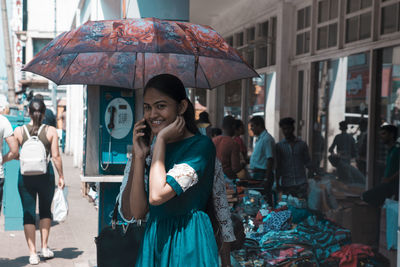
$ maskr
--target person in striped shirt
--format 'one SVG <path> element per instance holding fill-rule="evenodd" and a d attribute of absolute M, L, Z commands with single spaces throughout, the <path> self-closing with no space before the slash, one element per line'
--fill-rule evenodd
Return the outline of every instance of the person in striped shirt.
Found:
<path fill-rule="evenodd" d="M 277 186 L 284 194 L 291 195 L 300 198 L 307 198 L 308 180 L 307 182 L 306 168 L 314 174 L 315 173 L 309 153 L 308 145 L 302 140 L 294 135 L 294 128 L 295 119 L 288 117 L 280 120 L 279 125 L 285 138 L 276 145 L 276 164 Z"/>

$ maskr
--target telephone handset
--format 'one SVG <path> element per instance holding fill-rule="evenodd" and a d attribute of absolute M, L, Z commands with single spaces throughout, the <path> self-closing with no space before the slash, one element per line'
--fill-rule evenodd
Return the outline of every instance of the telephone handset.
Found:
<path fill-rule="evenodd" d="M 114 106 L 110 106 L 108 111 L 111 113 L 110 121 L 108 125 L 107 124 L 108 130 L 109 128 L 111 132 L 113 130 L 115 126 L 114 121 L 116 109 Z"/>
<path fill-rule="evenodd" d="M 104 171 L 108 169 L 109 165 L 113 161 L 111 153 L 112 151 L 112 138 L 117 139 L 125 139 L 130 132 L 133 125 L 133 114 L 132 109 L 128 102 L 124 98 L 118 97 L 111 100 L 105 110 L 104 117 L 104 125 L 106 125 L 105 129 L 106 128 L 109 135 L 108 148 L 108 160 L 106 166 L 103 166 L 103 160 L 100 161 L 100 166 Z M 102 132 L 100 136 L 104 135 Z"/>
<path fill-rule="evenodd" d="M 149 146 L 151 141 L 150 139 L 151 137 L 151 129 L 147 122 L 145 121 L 144 123 L 146 126 L 147 127 L 142 130 L 144 134 L 145 135 L 141 138 L 143 138 L 146 145 Z"/>

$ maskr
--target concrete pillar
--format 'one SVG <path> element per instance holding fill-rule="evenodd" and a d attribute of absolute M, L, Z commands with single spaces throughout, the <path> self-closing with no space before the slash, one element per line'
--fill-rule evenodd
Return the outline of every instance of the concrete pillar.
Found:
<path fill-rule="evenodd" d="M 277 38 L 276 43 L 278 44 L 276 47 L 276 82 L 275 117 L 275 123 L 273 131 L 271 134 L 275 137 L 277 142 L 279 139 L 279 125 L 278 125 L 280 118 L 288 116 L 294 116 L 296 111 L 295 108 L 297 105 L 297 99 L 292 96 L 292 79 L 287 77 L 292 77 L 291 74 L 290 57 L 294 48 L 292 46 L 295 42 L 292 34 L 286 34 L 293 32 L 294 23 L 285 23 L 285 18 L 292 17 L 295 12 L 292 4 L 282 1 L 277 4 Z"/>

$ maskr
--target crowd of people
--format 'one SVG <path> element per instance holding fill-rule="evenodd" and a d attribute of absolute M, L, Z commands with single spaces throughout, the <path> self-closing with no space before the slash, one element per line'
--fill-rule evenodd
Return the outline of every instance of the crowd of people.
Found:
<path fill-rule="evenodd" d="M 223 170 L 226 177 L 231 180 L 242 179 L 260 180 L 265 182 L 263 193 L 269 205 L 273 206 L 273 193 L 272 189 L 274 182 L 278 190 L 288 195 L 290 194 L 300 198 L 305 198 L 307 194 L 307 179 L 306 168 L 312 175 L 316 175 L 316 169 L 312 163 L 307 144 L 294 134 L 295 128 L 295 119 L 288 117 L 280 120 L 279 125 L 284 137 L 280 142 L 276 143 L 274 139 L 265 127 L 264 119 L 260 116 L 255 116 L 250 119 L 248 127 L 255 139 L 254 146 L 252 153 L 249 158 L 247 148 L 241 136 L 244 134 L 244 125 L 242 121 L 229 115 L 223 118 L 221 134 L 213 135 L 211 133 L 215 133 L 217 128 L 212 128 L 208 121 L 209 136 L 212 140 L 216 148 L 216 156 L 222 164 Z M 202 112 L 199 118 L 208 118 L 208 113 Z M 199 123 L 203 124 L 202 119 Z"/>

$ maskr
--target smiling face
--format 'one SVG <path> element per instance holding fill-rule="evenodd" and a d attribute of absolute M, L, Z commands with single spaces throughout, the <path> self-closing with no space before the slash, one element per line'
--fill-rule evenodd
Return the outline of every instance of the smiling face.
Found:
<path fill-rule="evenodd" d="M 164 128 L 173 122 L 174 122 L 178 114 L 179 105 L 175 100 L 168 96 L 153 88 L 149 88 L 145 91 L 144 100 L 144 108 L 143 106 L 144 113 L 144 117 L 146 121 L 150 127 L 153 133 L 156 135 Z"/>

